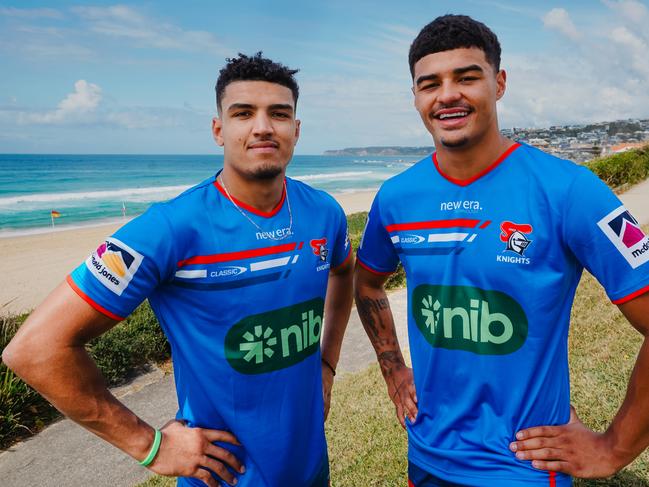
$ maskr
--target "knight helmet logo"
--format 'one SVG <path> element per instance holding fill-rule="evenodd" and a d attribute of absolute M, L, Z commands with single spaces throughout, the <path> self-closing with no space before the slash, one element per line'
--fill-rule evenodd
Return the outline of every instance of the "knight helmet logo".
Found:
<path fill-rule="evenodd" d="M 532 242 L 525 234 L 531 234 L 534 228 L 528 224 L 518 224 L 507 221 L 501 223 L 501 229 L 500 240 L 507 243 L 506 250 L 514 252 L 522 256 L 527 248 Z"/>
<path fill-rule="evenodd" d="M 314 239 L 310 241 L 310 245 L 312 249 L 313 253 L 319 257 L 321 261 L 326 261 L 329 251 L 326 246 L 327 244 L 327 239 L 323 237 L 319 239 Z"/>

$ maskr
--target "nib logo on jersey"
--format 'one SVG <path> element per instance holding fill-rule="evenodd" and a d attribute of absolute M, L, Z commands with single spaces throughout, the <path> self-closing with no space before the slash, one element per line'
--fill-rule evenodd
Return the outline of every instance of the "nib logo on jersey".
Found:
<path fill-rule="evenodd" d="M 501 223 L 500 241 L 507 243 L 505 250 L 519 255 L 515 256 L 509 255 L 497 255 L 495 259 L 499 262 L 504 262 L 518 264 L 530 264 L 530 258 L 524 257 L 524 253 L 532 242 L 527 235 L 532 233 L 533 227 L 528 224 L 517 224 L 509 221 L 505 221 Z"/>
<path fill-rule="evenodd" d="M 300 362 L 318 350 L 322 331 L 324 300 L 319 297 L 299 304 L 247 317 L 231 327 L 225 338 L 225 356 L 232 368 L 244 374 L 259 374 L 282 369 Z"/>
<path fill-rule="evenodd" d="M 90 256 L 85 262 L 86 266 L 101 284 L 116 294 L 121 296 L 139 267 L 143 259 L 142 255 L 137 252 L 119 240 L 114 238 L 108 238 L 105 242 L 100 245 Z"/>
<path fill-rule="evenodd" d="M 649 261 L 649 236 L 645 235 L 638 222 L 629 212 L 624 206 L 620 206 L 607 215 L 598 222 L 598 226 L 615 246 L 632 268 L 636 268 L 641 265 Z"/>
<path fill-rule="evenodd" d="M 487 355 L 501 355 L 513 353 L 521 347 L 527 338 L 528 330 L 528 321 L 522 308 L 513 298 L 502 292 L 465 286 L 450 286 L 420 285 L 412 292 L 412 311 L 418 328 L 426 340 L 434 347 L 465 351 Z"/>

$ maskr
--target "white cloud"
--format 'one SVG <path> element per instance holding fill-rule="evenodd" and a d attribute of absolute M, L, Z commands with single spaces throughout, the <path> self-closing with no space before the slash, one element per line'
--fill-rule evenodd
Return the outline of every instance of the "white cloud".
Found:
<path fill-rule="evenodd" d="M 638 24 L 644 23 L 649 17 L 649 10 L 643 3 L 633 0 L 626 0 L 618 1 L 604 0 L 603 3 L 611 9 L 620 13 L 625 19 Z"/>
<path fill-rule="evenodd" d="M 63 14 L 59 11 L 54 9 L 48 8 L 23 9 L 11 7 L 0 7 L 0 16 L 35 19 L 36 18 L 45 18 L 58 19 L 63 18 Z"/>
<path fill-rule="evenodd" d="M 84 116 L 95 111 L 99 104 L 102 98 L 101 89 L 98 85 L 82 80 L 78 80 L 74 86 L 74 91 L 66 96 L 58 105 L 56 110 L 38 113 L 22 113 L 18 120 L 23 123 L 42 124 L 62 124 L 72 122 L 78 122 L 82 120 Z"/>
<path fill-rule="evenodd" d="M 0 125 L 9 126 L 22 125 L 60 127 L 80 126 L 93 127 L 106 126 L 121 129 L 139 129 L 143 130 L 176 127 L 195 127 L 203 125 L 209 126 L 210 116 L 190 108 L 150 107 L 122 107 L 115 105 L 104 107 L 106 101 L 110 102 L 110 98 L 105 100 L 100 86 L 83 80 L 77 80 L 74 85 L 74 90 L 59 102 L 56 109 L 43 111 L 32 110 L 10 105 L 0 107 Z"/>
<path fill-rule="evenodd" d="M 566 10 L 562 8 L 554 8 L 544 15 L 542 19 L 545 27 L 551 29 L 556 30 L 573 40 L 578 40 L 581 36 Z"/>
<path fill-rule="evenodd" d="M 212 33 L 204 31 L 183 30 L 175 25 L 147 17 L 134 8 L 123 5 L 115 5 L 107 7 L 75 7 L 71 9 L 82 18 L 90 23 L 90 30 L 102 35 L 134 41 L 140 47 L 189 51 L 210 51 L 221 54 L 229 53 L 222 44 Z"/>

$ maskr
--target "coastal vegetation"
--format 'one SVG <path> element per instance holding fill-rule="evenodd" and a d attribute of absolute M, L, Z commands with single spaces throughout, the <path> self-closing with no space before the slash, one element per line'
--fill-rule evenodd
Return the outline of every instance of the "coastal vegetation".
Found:
<path fill-rule="evenodd" d="M 649 178 L 649 144 L 641 148 L 628 151 L 592 160 L 586 164 L 596 175 L 617 192 L 621 192 L 630 186 Z"/>

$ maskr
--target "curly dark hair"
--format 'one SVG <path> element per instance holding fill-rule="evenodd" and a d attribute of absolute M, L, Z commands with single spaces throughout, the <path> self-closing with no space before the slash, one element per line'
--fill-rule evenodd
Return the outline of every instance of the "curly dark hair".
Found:
<path fill-rule="evenodd" d="M 298 85 L 294 77 L 298 70 L 294 70 L 282 65 L 262 56 L 262 52 L 260 51 L 252 56 L 247 56 L 241 53 L 235 58 L 226 58 L 227 64 L 221 69 L 215 86 L 217 109 L 221 112 L 221 103 L 224 92 L 228 84 L 237 81 L 265 81 L 279 84 L 288 88 L 292 91 L 295 105 L 298 99 L 299 91 Z"/>
<path fill-rule="evenodd" d="M 430 54 L 460 48 L 468 48 L 475 47 L 484 51 L 487 60 L 498 73 L 500 69 L 501 48 L 497 37 L 486 25 L 467 16 L 448 14 L 437 18 L 422 28 L 410 47 L 409 54 L 409 63 L 411 75 L 414 79 L 414 65 L 422 58 Z"/>

